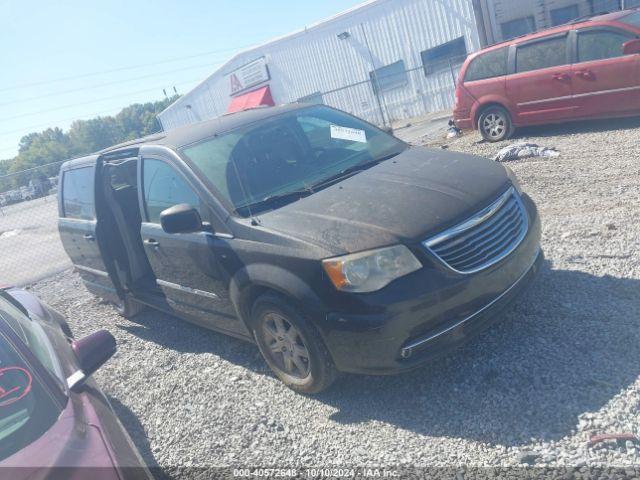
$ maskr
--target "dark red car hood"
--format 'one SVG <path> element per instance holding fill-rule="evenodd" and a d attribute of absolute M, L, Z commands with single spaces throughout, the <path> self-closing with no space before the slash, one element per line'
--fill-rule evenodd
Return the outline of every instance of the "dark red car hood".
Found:
<path fill-rule="evenodd" d="M 87 406 L 79 399 L 75 401 L 70 400 L 56 423 L 45 433 L 35 441 L 20 451 L 0 462 L 1 471 L 5 474 L 11 472 L 10 478 L 17 479 L 44 479 L 51 474 L 55 479 L 63 472 L 65 478 L 74 479 L 85 479 L 90 476 L 93 480 L 101 480 L 120 479 L 108 449 L 98 428 L 77 418 L 81 410 L 83 414 Z"/>

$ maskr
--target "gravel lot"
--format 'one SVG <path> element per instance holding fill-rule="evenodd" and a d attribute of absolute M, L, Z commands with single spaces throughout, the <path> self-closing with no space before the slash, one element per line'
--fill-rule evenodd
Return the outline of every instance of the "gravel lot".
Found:
<path fill-rule="evenodd" d="M 417 371 L 393 377 L 346 376 L 339 380 L 330 391 L 312 399 L 292 393 L 270 374 L 254 346 L 196 327 L 159 313 L 145 313 L 134 323 L 119 317 L 111 307 L 94 299 L 83 287 L 78 276 L 70 271 L 34 285 L 33 290 L 69 318 L 76 337 L 106 327 L 118 338 L 119 352 L 96 376 L 148 461 L 172 472 L 183 466 L 324 466 L 329 465 L 494 466 L 509 467 L 530 463 L 543 466 L 577 466 L 640 467 L 640 444 L 625 442 L 586 446 L 591 434 L 631 432 L 640 437 L 640 120 L 634 119 L 529 129 L 517 137 L 559 149 L 560 158 L 535 158 L 508 163 L 539 207 L 543 222 L 543 246 L 548 262 L 527 293 L 504 313 L 504 320 L 462 349 Z M 479 135 L 471 133 L 447 142 L 449 149 L 492 157 L 501 145 L 478 144 Z"/>

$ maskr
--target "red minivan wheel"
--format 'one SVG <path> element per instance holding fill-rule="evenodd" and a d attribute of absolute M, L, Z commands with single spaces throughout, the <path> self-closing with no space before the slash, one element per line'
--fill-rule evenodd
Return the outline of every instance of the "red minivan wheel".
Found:
<path fill-rule="evenodd" d="M 493 142 L 498 142 L 510 138 L 514 131 L 514 129 L 509 112 L 505 108 L 498 106 L 491 106 L 482 111 L 478 121 L 478 128 L 482 136 L 486 141 Z"/>

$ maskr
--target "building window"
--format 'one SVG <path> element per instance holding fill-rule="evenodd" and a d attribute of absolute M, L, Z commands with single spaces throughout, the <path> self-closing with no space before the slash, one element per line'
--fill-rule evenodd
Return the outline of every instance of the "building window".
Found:
<path fill-rule="evenodd" d="M 396 62 L 377 69 L 369 73 L 374 91 L 385 91 L 404 86 L 408 83 L 408 79 L 405 65 L 403 59 Z"/>
<path fill-rule="evenodd" d="M 298 103 L 319 104 L 324 104 L 322 92 L 314 92 L 314 93 L 301 97 L 297 100 Z"/>
<path fill-rule="evenodd" d="M 421 56 L 425 74 L 428 75 L 442 69 L 448 68 L 452 65 L 458 65 L 464 62 L 467 55 L 467 51 L 464 37 L 460 37 L 456 39 L 426 50 L 421 52 Z"/>
<path fill-rule="evenodd" d="M 502 23 L 501 26 L 502 36 L 504 40 L 506 40 L 527 34 L 536 31 L 535 21 L 533 16 L 529 16 L 521 18 Z"/>
<path fill-rule="evenodd" d="M 640 11 L 637 11 L 637 12 L 627 15 L 620 19 L 619 21 L 636 27 L 640 27 Z"/>
<path fill-rule="evenodd" d="M 591 10 L 594 13 L 611 12 L 616 10 L 620 10 L 622 6 L 621 0 L 592 0 L 588 3 L 592 3 Z M 629 8 L 633 6 L 633 0 L 625 0 L 625 8 Z"/>
<path fill-rule="evenodd" d="M 573 4 L 565 7 L 554 9 L 550 11 L 551 21 L 551 25 L 554 26 L 565 24 L 579 17 L 579 8 L 577 4 Z"/>

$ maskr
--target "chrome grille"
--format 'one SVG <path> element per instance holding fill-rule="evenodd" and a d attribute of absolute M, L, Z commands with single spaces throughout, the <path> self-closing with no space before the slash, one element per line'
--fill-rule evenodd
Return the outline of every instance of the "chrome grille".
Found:
<path fill-rule="evenodd" d="M 446 265 L 457 272 L 467 274 L 479 271 L 496 263 L 505 257 L 517 247 L 526 234 L 528 226 L 527 215 L 519 195 L 512 186 L 493 203 L 466 221 L 443 232 L 423 242 L 425 246 Z"/>

